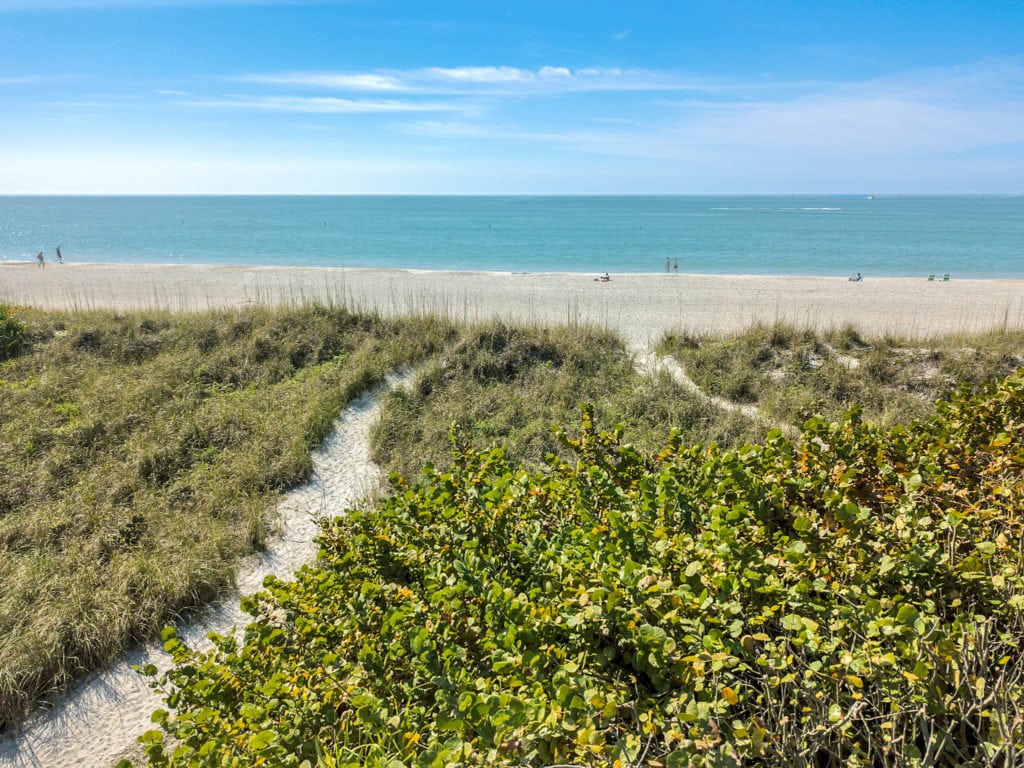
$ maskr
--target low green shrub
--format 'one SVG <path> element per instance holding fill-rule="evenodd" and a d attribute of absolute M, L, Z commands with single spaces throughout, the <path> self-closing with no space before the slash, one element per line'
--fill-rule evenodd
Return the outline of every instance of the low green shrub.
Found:
<path fill-rule="evenodd" d="M 224 766 L 640 766 L 807 765 L 1010 766 L 1024 761 L 1024 403 L 1024 373 L 974 394 L 958 392 L 927 421 L 884 429 L 865 422 L 856 408 L 834 424 L 812 419 L 795 443 L 774 432 L 763 443 L 730 450 L 684 445 L 677 438 L 655 456 L 621 443 L 621 434 L 597 431 L 588 408 L 579 437 L 561 436 L 576 460 L 551 459 L 542 470 L 523 470 L 498 451 L 471 451 L 455 432 L 455 459 L 449 471 L 427 470 L 415 484 L 393 477 L 394 494 L 377 507 L 323 522 L 319 562 L 288 582 L 269 577 L 263 592 L 242 602 L 254 619 L 241 636 L 217 637 L 212 652 L 193 653 L 169 630 L 165 639 L 176 665 L 157 682 L 169 707 L 153 715 L 160 728 L 141 737 L 151 765 Z"/>

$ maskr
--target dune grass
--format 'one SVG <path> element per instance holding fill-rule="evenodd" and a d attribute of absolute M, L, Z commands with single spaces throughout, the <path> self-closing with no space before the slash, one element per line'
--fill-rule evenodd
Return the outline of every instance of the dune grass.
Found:
<path fill-rule="evenodd" d="M 414 478 L 425 461 L 442 469 L 451 463 L 450 431 L 454 428 L 461 443 L 479 449 L 500 445 L 512 461 L 539 467 L 547 453 L 565 453 L 550 426 L 576 421 L 583 401 L 593 405 L 595 422 L 603 429 L 622 424 L 624 439 L 645 450 L 655 450 L 676 429 L 684 443 L 713 443 L 726 448 L 762 441 L 771 427 L 797 426 L 816 415 L 834 422 L 856 403 L 866 418 L 885 426 L 930 416 L 936 403 L 958 387 L 1002 378 L 1024 364 L 1024 333 L 1005 332 L 942 337 L 925 340 L 863 337 L 854 330 L 812 331 L 781 324 L 755 326 L 743 333 L 719 336 L 668 335 L 659 344 L 658 353 L 677 357 L 704 394 L 756 406 L 763 418 L 756 420 L 718 406 L 674 381 L 668 374 L 642 375 L 622 341 L 612 333 L 588 327 L 509 326 L 498 322 L 467 329 L 455 344 L 431 362 L 412 390 L 391 392 L 386 398 L 383 419 L 374 434 L 374 455 L 388 471 Z"/>
<path fill-rule="evenodd" d="M 965 384 L 975 387 L 986 381 L 1004 377 L 1024 364 L 1024 332 L 1007 330 L 973 334 L 965 333 L 926 339 L 863 336 L 851 328 L 827 331 L 801 329 L 780 323 L 756 326 L 736 335 L 669 335 L 659 344 L 660 353 L 673 355 L 683 363 L 689 376 L 706 392 L 740 403 L 756 405 L 770 420 L 798 425 L 816 414 L 834 422 L 854 403 L 861 407 L 865 417 L 883 426 L 929 416 L 936 401 L 948 397 L 956 388 Z"/>
<path fill-rule="evenodd" d="M 196 314 L 83 312 L 64 314 L 6 310 L 4 318 L 17 323 L 18 350 L 0 365 L 0 730 L 15 724 L 35 702 L 79 674 L 110 661 L 130 642 L 154 634 L 171 616 L 202 603 L 230 585 L 237 558 L 261 546 L 272 525 L 275 494 L 306 479 L 311 470 L 310 450 L 322 441 L 341 407 L 392 370 L 441 346 L 452 330 L 446 323 L 423 318 L 387 321 L 337 308 L 309 307 L 302 309 L 254 309 Z"/>
<path fill-rule="evenodd" d="M 459 340 L 425 367 L 412 389 L 391 391 L 385 398 L 382 420 L 372 434 L 374 455 L 386 470 L 414 478 L 426 462 L 441 469 L 451 462 L 450 432 L 454 429 L 460 442 L 481 449 L 500 444 L 511 459 L 538 467 L 548 453 L 565 453 L 551 426 L 578 420 L 582 402 L 592 404 L 598 424 L 608 427 L 622 423 L 626 440 L 649 449 L 664 443 L 672 429 L 679 429 L 688 440 L 732 445 L 761 438 L 768 429 L 736 414 L 728 414 L 674 382 L 667 374 L 644 376 L 636 370 L 635 359 L 618 337 L 607 331 L 585 326 L 512 326 L 497 322 L 467 328 Z"/>

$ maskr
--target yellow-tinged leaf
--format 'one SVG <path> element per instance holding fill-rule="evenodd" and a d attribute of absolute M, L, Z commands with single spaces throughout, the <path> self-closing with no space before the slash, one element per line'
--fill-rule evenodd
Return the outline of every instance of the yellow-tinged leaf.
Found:
<path fill-rule="evenodd" d="M 738 703 L 738 697 L 735 691 L 730 687 L 726 686 L 721 689 L 721 695 L 730 705 L 734 705 Z"/>
<path fill-rule="evenodd" d="M 845 677 L 846 681 L 856 688 L 863 688 L 863 681 L 859 676 L 855 675 L 846 675 Z"/>

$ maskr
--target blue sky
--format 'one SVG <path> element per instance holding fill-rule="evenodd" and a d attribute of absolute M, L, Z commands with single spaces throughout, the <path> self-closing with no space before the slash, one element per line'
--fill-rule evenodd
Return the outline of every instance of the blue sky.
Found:
<path fill-rule="evenodd" d="M 0 0 L 0 194 L 215 193 L 524 194 L 885 193 L 1024 192 L 1024 4 L 1018 0 L 901 2 L 642 2 L 488 2 L 353 0 L 346 2 L 227 0 Z"/>

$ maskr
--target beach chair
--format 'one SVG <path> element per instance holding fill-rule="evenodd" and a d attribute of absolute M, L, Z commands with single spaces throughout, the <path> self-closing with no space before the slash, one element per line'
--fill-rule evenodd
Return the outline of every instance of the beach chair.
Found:
<path fill-rule="evenodd" d="M 949 275 L 948 273 L 943 275 L 943 281 L 946 282 L 950 281 L 950 273 Z"/>
<path fill-rule="evenodd" d="M 935 275 L 933 274 L 929 274 L 927 278 L 928 281 L 934 281 L 935 279 Z"/>

